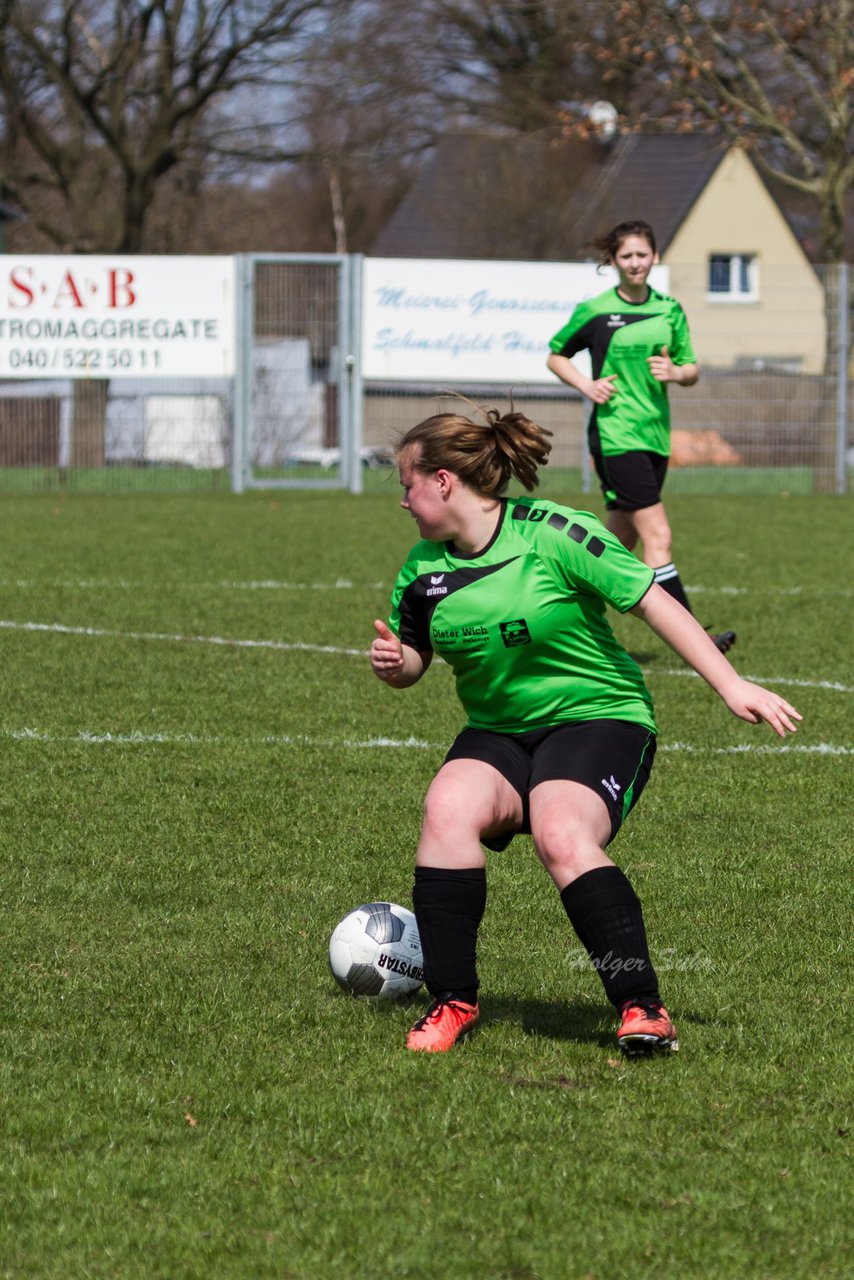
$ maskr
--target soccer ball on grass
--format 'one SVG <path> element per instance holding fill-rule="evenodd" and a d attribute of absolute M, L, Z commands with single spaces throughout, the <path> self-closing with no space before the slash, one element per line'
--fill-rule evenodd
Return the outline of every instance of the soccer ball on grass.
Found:
<path fill-rule="evenodd" d="M 333 932 L 329 946 L 329 962 L 333 976 L 341 988 L 353 996 L 368 996 L 391 1000 L 411 997 L 423 984 L 422 952 L 414 914 L 402 906 L 387 902 L 375 902 L 360 906 L 342 919 Z"/>

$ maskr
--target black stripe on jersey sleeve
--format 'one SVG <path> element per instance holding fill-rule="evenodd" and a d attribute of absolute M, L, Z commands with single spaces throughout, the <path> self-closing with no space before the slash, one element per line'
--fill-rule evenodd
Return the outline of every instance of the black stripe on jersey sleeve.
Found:
<path fill-rule="evenodd" d="M 431 651 L 430 624 L 435 608 L 451 594 L 502 569 L 520 557 L 513 556 L 500 563 L 480 566 L 468 566 L 442 573 L 430 572 L 422 574 L 409 583 L 403 593 L 399 606 L 400 622 L 399 638 L 401 642 L 421 652 Z"/>
<path fill-rule="evenodd" d="M 594 340 L 596 317 L 592 317 L 567 338 L 558 354 L 570 357 L 581 351 L 591 348 Z"/>
<path fill-rule="evenodd" d="M 656 317 L 658 313 L 620 310 L 596 315 L 568 340 L 560 354 L 570 356 L 584 349 L 590 350 L 592 378 L 597 379 L 604 365 L 610 343 L 618 329 Z"/>

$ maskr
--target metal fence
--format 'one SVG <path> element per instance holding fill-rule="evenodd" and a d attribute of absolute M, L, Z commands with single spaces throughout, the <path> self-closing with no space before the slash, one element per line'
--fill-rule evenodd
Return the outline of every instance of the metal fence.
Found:
<path fill-rule="evenodd" d="M 588 488 L 591 476 L 585 439 L 586 401 L 552 379 L 543 366 L 543 382 L 510 388 L 502 384 L 363 381 L 361 369 L 361 258 L 332 255 L 245 255 L 237 260 L 237 358 L 234 378 L 156 379 L 147 377 L 69 380 L 41 377 L 0 382 L 0 488 L 3 492 L 245 489 L 255 487 L 344 487 L 359 493 L 372 470 L 387 467 L 398 436 L 419 419 L 448 406 L 448 393 L 463 393 L 479 403 L 505 403 L 511 390 L 515 404 L 555 434 L 551 467 L 564 468 Z M 686 306 L 701 369 L 697 387 L 671 389 L 673 452 L 668 492 L 846 492 L 854 454 L 851 384 L 852 273 L 839 264 L 796 275 L 766 270 L 758 296 L 725 304 L 708 294 L 704 267 L 671 268 L 671 290 Z"/>
<path fill-rule="evenodd" d="M 361 486 L 359 451 L 359 420 L 354 394 L 357 379 L 358 314 L 358 259 L 343 256 L 253 255 L 240 258 L 238 277 L 237 365 L 231 477 L 236 492 L 252 487 L 347 487 L 357 492 Z"/>
<path fill-rule="evenodd" d="M 767 271 L 759 301 L 724 304 L 707 298 L 704 268 L 671 269 L 671 291 L 686 307 L 702 376 L 695 387 L 670 389 L 672 452 L 667 492 L 716 493 L 847 492 L 854 463 L 854 401 L 852 397 L 851 312 L 854 300 L 851 271 L 845 265 L 818 268 L 811 272 Z M 507 403 L 508 385 L 464 384 L 451 389 L 426 383 L 406 385 L 375 382 L 364 385 L 364 444 L 382 449 L 393 445 L 398 432 L 430 413 L 449 409 L 448 390 L 462 392 L 480 403 Z M 543 384 L 512 387 L 514 405 L 554 433 L 550 466 L 577 472 L 582 488 L 591 488 L 591 469 L 585 436 L 589 403 L 545 374 Z"/>

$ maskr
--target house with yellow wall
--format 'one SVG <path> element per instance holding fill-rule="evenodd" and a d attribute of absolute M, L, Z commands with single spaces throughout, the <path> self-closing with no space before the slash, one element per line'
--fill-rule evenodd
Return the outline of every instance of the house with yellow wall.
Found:
<path fill-rule="evenodd" d="M 684 306 L 703 368 L 816 374 L 824 372 L 827 332 L 824 291 L 819 277 L 780 206 L 744 150 L 710 134 L 637 134 L 606 141 L 557 145 L 554 139 L 464 135 L 444 139 L 381 234 L 372 252 L 380 257 L 481 258 L 582 261 L 593 257 L 589 242 L 621 221 L 640 218 L 653 225 L 662 261 L 670 270 L 670 290 Z"/>
<path fill-rule="evenodd" d="M 626 219 L 641 218 L 653 225 L 662 261 L 670 270 L 670 291 L 683 304 L 703 367 L 807 373 L 824 373 L 827 334 L 824 291 L 819 277 L 781 209 L 744 149 L 707 135 L 637 135 L 619 139 L 593 181 L 586 177 L 573 196 L 573 209 L 578 215 L 577 240 L 580 253 L 585 241 Z"/>

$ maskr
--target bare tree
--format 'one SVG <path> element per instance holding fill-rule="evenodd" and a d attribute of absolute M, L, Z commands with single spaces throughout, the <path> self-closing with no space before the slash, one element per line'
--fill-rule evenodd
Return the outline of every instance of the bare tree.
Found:
<path fill-rule="evenodd" d="M 618 38 L 614 6 L 593 0 L 452 0 L 427 0 L 427 40 L 433 39 L 441 72 L 442 97 L 453 105 L 459 117 L 479 124 L 493 122 L 526 134 L 556 125 L 562 110 L 602 97 L 604 92 L 624 112 L 630 109 L 638 68 L 629 60 L 599 62 L 596 51 L 609 48 Z"/>
<path fill-rule="evenodd" d="M 146 226 L 161 180 L 181 167 L 197 168 L 238 122 L 226 114 L 226 102 L 276 81 L 281 98 L 284 68 L 293 67 L 325 0 L 81 0 L 0 0 L 0 107 L 2 111 L 0 182 L 47 246 L 68 251 L 138 252 L 146 247 Z"/>
<path fill-rule="evenodd" d="M 445 116 L 438 106 L 431 74 L 430 40 L 425 38 L 423 10 L 415 6 L 400 6 L 397 0 L 371 0 L 357 4 L 339 4 L 330 30 L 325 30 L 307 51 L 297 105 L 299 116 L 299 167 L 322 177 L 328 193 L 329 220 L 337 253 L 365 246 L 364 222 L 388 206 L 390 193 L 399 197 L 413 162 L 432 144 Z M 270 151 L 267 158 L 295 159 L 287 145 L 282 152 Z M 289 129 L 291 148 L 295 134 Z"/>
<path fill-rule="evenodd" d="M 625 108 L 636 72 L 597 64 L 587 56 L 592 35 L 607 42 L 613 15 L 603 14 L 597 0 L 579 0 L 571 6 L 559 0 L 422 0 L 416 5 L 402 6 L 395 0 L 363 0 L 337 13 L 334 28 L 324 32 L 307 55 L 299 100 L 302 129 L 299 156 L 272 146 L 260 158 L 294 161 L 299 169 L 314 168 L 326 181 L 336 249 L 370 248 L 372 230 L 411 177 L 414 164 L 447 133 L 484 128 L 507 138 L 535 135 L 545 141 L 553 134 L 568 103 L 601 97 L 601 74 L 609 76 L 608 92 Z M 516 199 L 518 220 L 523 204 Z"/>
<path fill-rule="evenodd" d="M 854 176 L 854 0 L 557 0 L 425 0 L 422 10 L 431 16 L 427 38 L 434 52 L 443 98 L 463 121 L 496 123 L 519 132 L 534 132 L 562 119 L 569 134 L 589 137 L 591 100 L 603 97 L 615 105 L 622 130 L 661 129 L 684 131 L 712 127 L 749 150 L 758 167 L 769 177 L 812 201 L 819 212 L 821 250 L 828 260 L 843 257 L 844 202 Z"/>
<path fill-rule="evenodd" d="M 815 201 L 820 215 L 821 250 L 828 261 L 844 257 L 844 203 L 854 177 L 854 0 L 829 0 L 801 3 L 777 0 L 612 0 L 621 37 L 604 55 L 614 66 L 646 65 L 654 69 L 657 94 L 649 114 L 684 130 L 711 125 L 748 150 L 764 174 Z"/>

